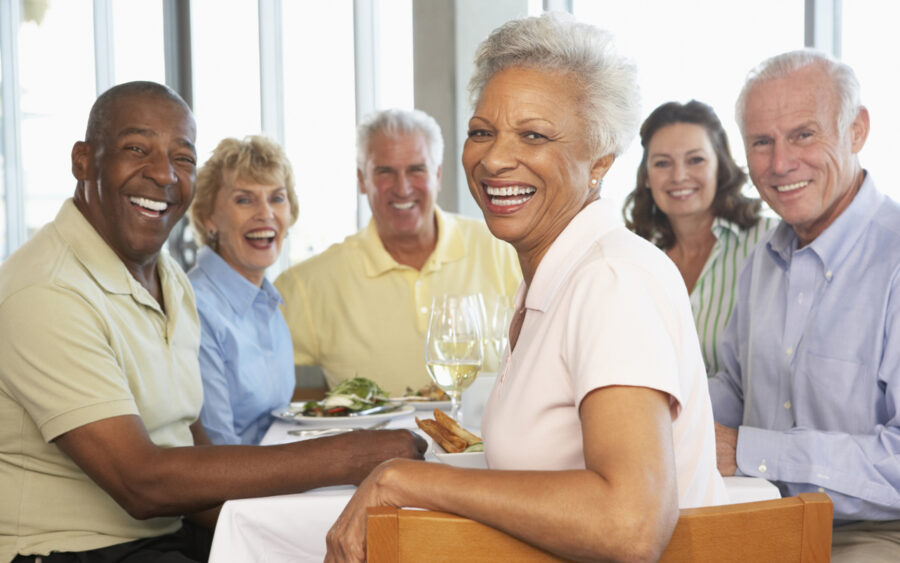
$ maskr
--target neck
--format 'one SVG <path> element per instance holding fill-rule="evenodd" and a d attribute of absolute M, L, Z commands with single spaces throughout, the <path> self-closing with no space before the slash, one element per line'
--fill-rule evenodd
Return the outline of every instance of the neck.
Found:
<path fill-rule="evenodd" d="M 708 254 L 710 248 L 715 242 L 715 237 L 712 232 L 714 218 L 712 214 L 705 214 L 700 216 L 680 218 L 674 220 L 670 217 L 670 222 L 675 238 L 675 243 L 669 251 L 677 249 L 682 253 L 687 255 Z"/>
<path fill-rule="evenodd" d="M 428 225 L 428 227 L 419 232 L 406 236 L 387 238 L 379 232 L 379 236 L 386 251 L 400 264 L 420 270 L 433 252 L 437 243 L 438 231 L 435 217 Z"/>

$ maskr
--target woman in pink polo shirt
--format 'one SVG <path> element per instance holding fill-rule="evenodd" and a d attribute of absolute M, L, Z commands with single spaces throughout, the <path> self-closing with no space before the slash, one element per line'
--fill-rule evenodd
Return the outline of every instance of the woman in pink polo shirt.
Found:
<path fill-rule="evenodd" d="M 516 248 L 524 280 L 517 296 L 508 347 L 482 423 L 488 470 L 461 469 L 433 463 L 393 461 L 380 465 L 362 485 L 328 535 L 329 560 L 364 560 L 365 506 L 412 506 L 455 513 L 485 523 L 566 558 L 656 560 L 667 544 L 681 508 L 726 503 L 724 484 L 716 469 L 714 429 L 704 367 L 685 286 L 677 269 L 659 249 L 624 228 L 614 205 L 600 198 L 602 178 L 633 137 L 639 122 L 638 91 L 634 66 L 615 51 L 608 33 L 559 13 L 512 21 L 494 31 L 480 46 L 470 89 L 475 108 L 462 158 L 470 190 L 494 235 Z"/>

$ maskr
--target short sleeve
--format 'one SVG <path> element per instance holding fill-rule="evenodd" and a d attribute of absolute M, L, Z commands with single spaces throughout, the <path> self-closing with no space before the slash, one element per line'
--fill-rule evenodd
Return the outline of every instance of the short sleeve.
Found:
<path fill-rule="evenodd" d="M 3 359 L 2 384 L 10 395 L 28 412 L 47 441 L 74 428 L 105 418 L 129 414 L 139 414 L 122 369 L 111 346 L 110 327 L 101 314 L 79 295 L 54 287 L 33 287 L 19 292 L 5 300 L 0 308 L 0 355 Z"/>
<path fill-rule="evenodd" d="M 569 373 L 573 374 L 576 399 L 579 404 L 594 389 L 614 385 L 642 386 L 655 389 L 668 393 L 674 402 L 680 402 L 679 365 L 676 347 L 682 345 L 677 314 L 663 290 L 640 269 L 628 265 L 620 266 L 598 263 L 586 268 L 573 287 L 573 297 L 564 339 L 564 347 Z"/>

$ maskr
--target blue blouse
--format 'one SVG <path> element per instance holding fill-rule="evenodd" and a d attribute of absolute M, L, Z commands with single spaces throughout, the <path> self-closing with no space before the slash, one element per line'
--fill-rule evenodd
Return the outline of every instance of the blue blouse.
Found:
<path fill-rule="evenodd" d="M 265 278 L 259 289 L 230 266 L 210 248 L 205 247 L 199 250 L 196 266 L 187 274 L 194 288 L 202 330 L 199 358 L 204 395 L 200 421 L 214 444 L 258 444 L 273 420 L 270 411 L 289 402 L 295 386 L 292 344 L 288 327 L 279 309 L 282 299 L 275 287 Z"/>

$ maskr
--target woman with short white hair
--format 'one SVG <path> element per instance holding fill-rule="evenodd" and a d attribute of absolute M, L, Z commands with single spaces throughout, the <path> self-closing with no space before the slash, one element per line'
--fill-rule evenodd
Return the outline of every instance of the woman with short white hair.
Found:
<path fill-rule="evenodd" d="M 485 523 L 563 557 L 573 559 L 658 560 L 672 533 L 680 508 L 726 503 L 724 485 L 716 469 L 713 423 L 703 364 L 686 292 L 678 270 L 656 247 L 625 229 L 615 208 L 600 198 L 601 180 L 637 130 L 639 112 L 635 69 L 629 61 L 616 53 L 608 33 L 564 15 L 546 14 L 540 17 L 513 21 L 494 31 L 479 49 L 470 89 L 475 108 L 462 158 L 469 188 L 493 234 L 516 248 L 523 275 L 506 352 L 482 422 L 488 470 L 462 469 L 432 463 L 391 461 L 381 465 L 365 481 L 328 534 L 329 560 L 364 560 L 365 508 L 373 505 L 412 506 L 454 513 Z"/>

